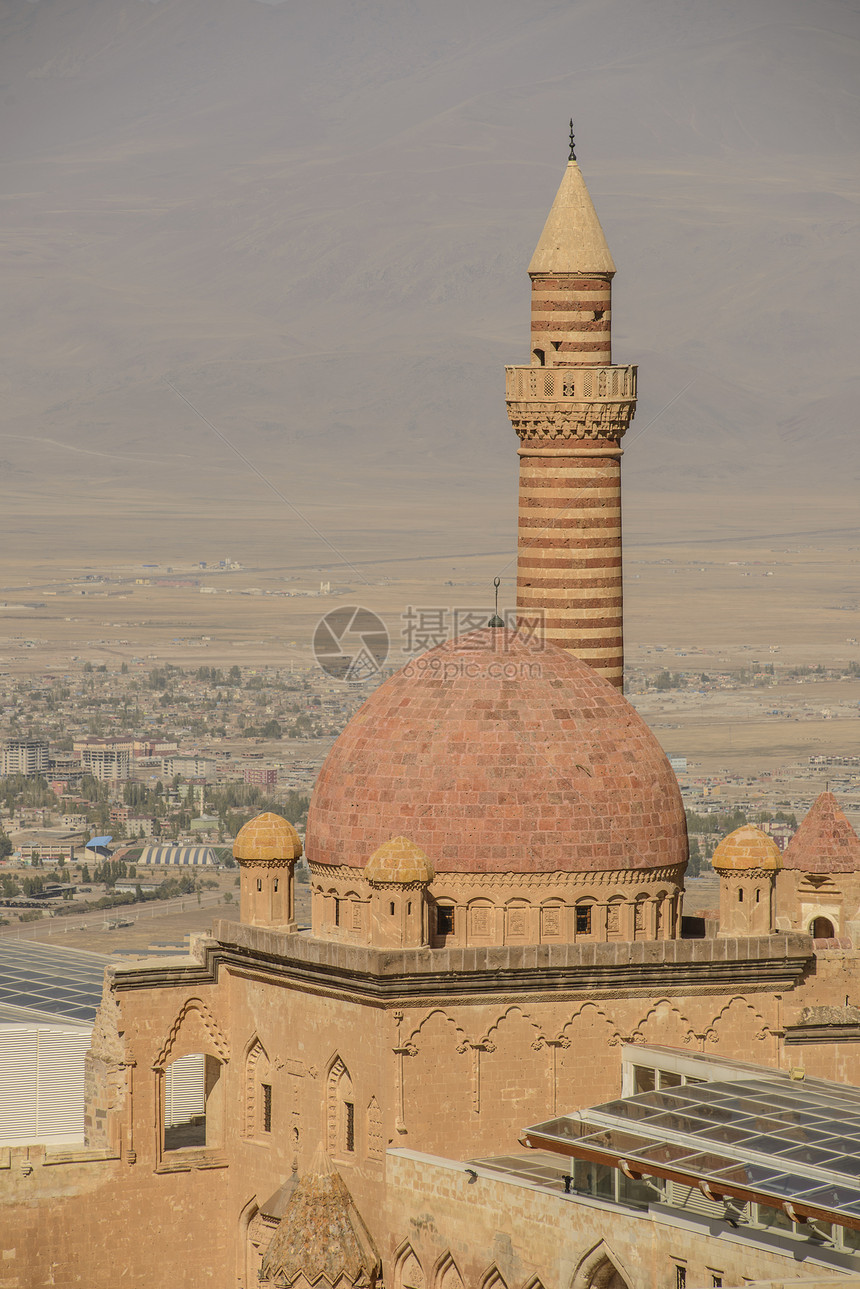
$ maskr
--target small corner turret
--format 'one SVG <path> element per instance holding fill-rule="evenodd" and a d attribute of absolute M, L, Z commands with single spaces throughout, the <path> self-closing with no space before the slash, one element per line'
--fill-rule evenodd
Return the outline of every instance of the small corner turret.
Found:
<path fill-rule="evenodd" d="M 415 948 L 428 946 L 430 942 L 427 891 L 436 874 L 428 856 L 414 843 L 403 836 L 389 840 L 376 850 L 365 865 L 364 876 L 371 890 L 370 909 L 370 936 L 373 947 L 390 948 Z"/>
<path fill-rule="evenodd" d="M 768 936 L 775 932 L 775 881 L 781 866 L 780 852 L 773 839 L 753 825 L 747 824 L 737 829 L 722 840 L 714 852 L 712 864 L 720 879 L 720 908 L 719 937 Z"/>
<path fill-rule="evenodd" d="M 240 921 L 248 925 L 262 927 L 274 927 L 286 931 L 296 931 L 294 870 L 295 862 L 302 856 L 302 842 L 293 825 L 281 816 L 268 812 L 254 817 L 240 830 L 234 842 L 233 855 L 240 868 Z"/>

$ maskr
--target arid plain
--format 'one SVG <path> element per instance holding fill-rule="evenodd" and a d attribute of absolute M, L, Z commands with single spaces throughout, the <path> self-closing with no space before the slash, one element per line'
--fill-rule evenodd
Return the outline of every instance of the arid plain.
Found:
<path fill-rule="evenodd" d="M 420 641 L 407 633 L 410 607 L 428 629 L 453 629 L 455 609 L 491 612 L 494 576 L 501 576 L 500 606 L 513 606 L 515 579 L 513 508 L 474 507 L 467 527 L 455 508 L 411 518 L 393 502 L 384 517 L 388 534 L 369 528 L 366 509 L 340 507 L 330 516 L 299 499 L 319 532 L 313 532 L 282 502 L 252 496 L 260 482 L 238 475 L 236 510 L 224 507 L 216 518 L 190 508 L 186 525 L 134 517 L 134 499 L 113 498 L 101 521 L 57 507 L 29 529 L 26 554 L 7 553 L 0 595 L 0 668 L 8 673 L 63 670 L 88 660 L 114 669 L 130 659 L 169 661 L 185 667 L 219 665 L 313 667 L 312 638 L 317 621 L 337 605 L 357 604 L 379 613 L 389 628 L 392 664 L 402 661 Z M 817 508 L 807 499 L 781 499 L 749 516 L 749 501 L 711 496 L 632 498 L 626 512 L 625 619 L 627 658 L 633 682 L 660 672 L 742 672 L 754 662 L 773 666 L 779 685 L 696 695 L 650 694 L 637 701 L 669 753 L 695 759 L 703 774 L 723 769 L 751 776 L 815 754 L 860 755 L 860 678 L 799 683 L 785 673 L 799 667 L 845 668 L 860 660 L 860 531 L 850 505 Z M 243 566 L 233 570 L 216 567 L 227 556 Z"/>

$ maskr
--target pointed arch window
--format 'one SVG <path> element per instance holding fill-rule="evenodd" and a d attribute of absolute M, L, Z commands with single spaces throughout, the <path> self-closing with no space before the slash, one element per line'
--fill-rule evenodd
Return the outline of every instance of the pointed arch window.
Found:
<path fill-rule="evenodd" d="M 327 1131 L 328 1151 L 331 1157 L 348 1160 L 354 1158 L 356 1151 L 356 1129 L 355 1096 L 352 1081 L 343 1060 L 338 1055 L 333 1062 L 329 1072 L 327 1083 Z"/>
<path fill-rule="evenodd" d="M 273 1099 L 271 1066 L 269 1058 L 259 1038 L 255 1036 L 248 1049 L 245 1060 L 244 1078 L 245 1082 L 244 1095 L 245 1114 L 244 1133 L 246 1137 L 266 1140 L 272 1131 L 273 1113 Z"/>

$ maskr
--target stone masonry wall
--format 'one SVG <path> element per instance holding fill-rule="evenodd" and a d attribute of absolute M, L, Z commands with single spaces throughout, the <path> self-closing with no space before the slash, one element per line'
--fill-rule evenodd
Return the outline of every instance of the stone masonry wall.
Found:
<path fill-rule="evenodd" d="M 0 1152 L 0 1231 L 0 1286 L 4 1289 L 88 1289 L 152 1289 L 156 1285 L 170 1285 L 172 1289 L 193 1289 L 230 1284 L 223 1276 L 229 1239 L 217 1217 L 225 1175 L 178 1174 L 162 1176 L 95 1151 L 48 1154 L 41 1147 Z"/>
<path fill-rule="evenodd" d="M 461 1165 L 403 1150 L 389 1157 L 385 1223 L 389 1232 L 383 1251 L 386 1289 L 402 1289 L 420 1284 L 430 1289 L 446 1289 L 461 1284 L 467 1289 L 584 1289 L 610 1284 L 616 1271 L 630 1289 L 677 1289 L 681 1267 L 687 1289 L 711 1289 L 716 1277 L 723 1286 L 740 1286 L 759 1279 L 799 1280 L 825 1277 L 821 1265 L 803 1259 L 796 1245 L 758 1247 L 741 1233 L 708 1222 L 670 1214 L 641 1213 L 547 1191 L 513 1180 L 500 1180 L 481 1171 L 473 1183 Z M 856 1284 L 859 1278 L 836 1267 L 830 1272 L 839 1282 Z"/>

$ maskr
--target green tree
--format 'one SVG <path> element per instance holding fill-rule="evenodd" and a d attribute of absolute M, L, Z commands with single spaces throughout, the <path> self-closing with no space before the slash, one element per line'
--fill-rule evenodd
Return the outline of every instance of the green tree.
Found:
<path fill-rule="evenodd" d="M 703 863 L 703 858 L 699 842 L 697 838 L 693 837 L 689 839 L 689 860 L 687 870 L 687 875 L 691 877 L 695 877 L 701 874 Z"/>

